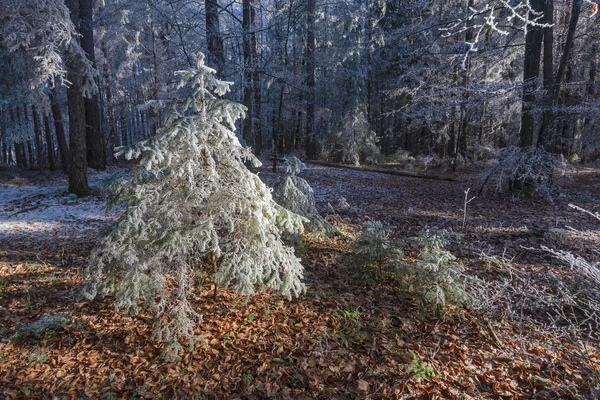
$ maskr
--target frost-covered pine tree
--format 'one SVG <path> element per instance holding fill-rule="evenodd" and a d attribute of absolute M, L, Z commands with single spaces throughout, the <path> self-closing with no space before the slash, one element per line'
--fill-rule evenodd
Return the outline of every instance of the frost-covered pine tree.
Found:
<path fill-rule="evenodd" d="M 176 352 L 181 349 L 180 340 L 189 340 L 193 344 L 195 322 L 201 319 L 188 300 L 194 283 L 193 273 L 204 261 L 212 260 L 217 268 L 213 278 L 217 284 L 231 287 L 239 293 L 250 295 L 257 289 L 274 289 L 286 297 L 298 296 L 305 288 L 302 282 L 303 268 L 293 249 L 284 245 L 281 238 L 281 229 L 298 233 L 302 231 L 301 217 L 277 205 L 272 199 L 270 191 L 259 178 L 245 167 L 245 161 L 260 164 L 249 150 L 242 147 L 234 131 L 236 120 L 244 116 L 245 106 L 222 98 L 232 83 L 218 80 L 213 69 L 206 67 L 202 54 L 198 59 L 197 68 L 178 72 L 181 77 L 180 89 L 187 90 L 187 95 L 167 106 L 165 125 L 157 135 L 130 148 L 119 149 L 117 154 L 124 154 L 128 159 L 140 158 L 140 167 L 133 171 L 130 180 L 121 180 L 112 184 L 113 205 L 125 204 L 125 210 L 92 253 L 88 269 L 90 279 L 84 291 L 85 298 L 92 299 L 100 295 L 115 294 L 117 307 L 136 313 L 142 307 L 152 307 L 157 315 L 156 337 L 169 345 L 168 349 Z"/>

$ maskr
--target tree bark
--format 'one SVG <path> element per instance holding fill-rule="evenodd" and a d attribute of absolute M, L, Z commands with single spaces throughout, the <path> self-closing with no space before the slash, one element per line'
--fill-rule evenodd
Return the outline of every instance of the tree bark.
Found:
<path fill-rule="evenodd" d="M 35 141 L 36 153 L 37 165 L 40 171 L 43 171 L 44 167 L 44 163 L 43 144 L 41 129 L 40 121 L 39 120 L 39 116 L 34 106 L 31 107 L 34 129 L 34 137 Z"/>
<path fill-rule="evenodd" d="M 220 28 L 218 4 L 218 0 L 205 0 L 206 18 L 206 30 L 208 49 L 209 54 L 208 61 L 208 65 L 214 66 L 217 71 L 217 77 L 223 78 L 225 61 L 223 41 L 221 35 Z"/>
<path fill-rule="evenodd" d="M 255 154 L 260 155 L 262 151 L 262 141 L 261 96 L 260 74 L 258 66 L 258 44 L 256 31 L 257 31 L 256 7 L 254 5 L 251 9 L 251 47 L 252 79 L 253 101 L 253 113 L 252 120 L 253 124 L 254 146 Z"/>
<path fill-rule="evenodd" d="M 307 84 L 308 93 L 307 94 L 307 125 L 305 147 L 306 159 L 313 160 L 317 158 L 316 149 L 315 114 L 315 83 L 316 79 L 315 74 L 315 51 L 316 47 L 315 32 L 316 4 L 316 0 L 307 0 L 307 35 L 306 58 Z"/>
<path fill-rule="evenodd" d="M 69 115 L 69 129 L 70 159 L 69 182 L 69 192 L 75 194 L 80 197 L 89 194 L 89 188 L 87 178 L 87 156 L 86 133 L 86 115 L 85 102 L 81 90 L 83 86 L 83 61 L 80 56 L 72 47 L 67 47 L 65 62 L 68 70 L 67 79 L 71 84 L 67 90 Z M 71 17 L 75 26 L 79 26 L 79 0 L 66 0 L 65 3 L 70 11 Z"/>
<path fill-rule="evenodd" d="M 554 107 L 558 102 L 558 100 L 562 82 L 565 76 L 570 55 L 570 53 L 574 43 L 574 36 L 581 10 L 582 0 L 573 0 L 571 14 L 564 48 L 559 65 L 553 88 L 553 93 L 552 102 Z"/>
<path fill-rule="evenodd" d="M 532 146 L 534 143 L 534 116 L 532 112 L 534 107 L 535 99 L 535 92 L 537 88 L 537 82 L 539 75 L 541 51 L 542 39 L 542 28 L 538 26 L 528 26 L 525 41 L 525 53 L 524 58 L 523 81 L 522 108 L 520 134 L 520 147 Z M 533 10 L 539 12 L 543 12 L 543 0 L 531 0 L 530 4 Z M 529 19 L 533 20 L 537 16 L 530 12 Z"/>
<path fill-rule="evenodd" d="M 542 119 L 538 136 L 538 145 L 544 146 L 548 151 L 551 140 L 551 131 L 549 131 L 553 118 L 552 103 L 554 75 L 553 68 L 554 59 L 553 55 L 554 37 L 554 32 L 553 28 L 554 20 L 554 13 L 553 0 L 545 0 L 544 17 L 543 22 L 550 26 L 544 27 L 543 34 L 543 49 L 544 53 L 543 62 L 543 84 L 544 94 Z"/>
<path fill-rule="evenodd" d="M 64 172 L 68 174 L 70 170 L 70 157 L 69 150 L 66 139 L 63 121 L 62 113 L 57 98 L 57 90 L 55 87 L 50 95 L 49 94 L 50 99 L 52 116 L 54 123 L 55 133 L 61 158 L 62 164 L 62 168 Z"/>
<path fill-rule="evenodd" d="M 102 170 L 106 169 L 106 155 L 104 149 L 104 143 L 103 136 L 100 125 L 100 116 L 98 99 L 98 95 L 94 94 L 91 98 L 85 98 L 84 102 L 86 122 L 86 135 L 87 159 L 89 166 L 97 170 Z M 79 14 L 80 20 L 78 25 L 81 36 L 81 46 L 95 69 L 96 67 L 94 44 L 93 21 L 93 0 L 79 0 Z"/>
<path fill-rule="evenodd" d="M 44 114 L 44 127 L 45 137 L 47 144 L 47 154 L 48 164 L 51 171 L 56 171 L 56 164 L 54 151 L 54 147 L 51 133 L 49 116 Z"/>
<path fill-rule="evenodd" d="M 280 147 L 280 141 L 283 136 L 284 139 L 283 148 L 285 148 L 285 135 L 282 135 L 284 131 L 283 113 L 283 109 L 285 89 L 285 84 L 281 80 L 280 85 L 279 103 L 277 121 L 277 127 L 274 131 L 273 138 L 274 143 L 273 146 L 273 155 L 274 159 L 273 164 L 273 172 L 277 172 L 277 154 Z M 284 51 L 283 58 L 284 65 L 283 66 L 283 71 L 284 77 L 287 72 L 289 60 L 288 46 L 293 6 L 294 1 L 290 0 L 287 21 L 286 33 L 283 50 Z"/>
<path fill-rule="evenodd" d="M 254 115 L 253 105 L 252 72 L 252 52 L 250 28 L 251 28 L 251 17 L 253 5 L 253 0 L 243 0 L 243 18 L 242 22 L 243 32 L 243 52 L 244 74 L 244 94 L 243 103 L 247 109 L 247 115 L 243 125 L 243 138 L 247 145 L 245 146 L 254 147 L 254 136 L 252 130 L 254 125 L 252 120 Z"/>

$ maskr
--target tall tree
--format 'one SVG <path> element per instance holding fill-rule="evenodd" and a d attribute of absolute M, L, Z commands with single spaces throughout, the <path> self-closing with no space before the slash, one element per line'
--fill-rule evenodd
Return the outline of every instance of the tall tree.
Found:
<path fill-rule="evenodd" d="M 537 81 L 539 76 L 542 41 L 542 36 L 543 30 L 539 24 L 526 26 L 527 32 L 525 36 L 525 50 L 523 68 L 523 86 L 520 137 L 520 147 L 530 146 L 534 144 L 534 117 L 533 113 L 535 98 L 535 94 L 537 87 Z M 544 7 L 543 0 L 531 0 L 531 10 L 529 13 L 529 20 L 537 20 L 543 12 Z"/>
<path fill-rule="evenodd" d="M 47 154 L 48 164 L 51 171 L 56 170 L 56 165 L 54 151 L 54 147 L 52 139 L 50 124 L 50 119 L 47 114 L 43 116 L 44 122 L 44 127 L 45 137 L 47 145 Z"/>
<path fill-rule="evenodd" d="M 223 42 L 220 26 L 219 15 L 219 7 L 218 0 L 205 0 L 206 33 L 208 48 L 208 65 L 214 66 L 220 76 L 223 76 L 224 72 L 223 71 L 225 63 L 225 58 Z"/>
<path fill-rule="evenodd" d="M 243 105 L 247 108 L 248 118 L 245 119 L 243 125 L 243 137 L 247 146 L 254 147 L 253 117 L 254 113 L 253 104 L 253 82 L 252 84 L 253 73 L 252 69 L 254 64 L 252 46 L 252 16 L 256 14 L 253 12 L 254 6 L 254 0 L 243 0 L 243 17 L 242 21 L 243 35 L 243 59 L 244 81 L 244 90 Z"/>
<path fill-rule="evenodd" d="M 65 173 L 69 173 L 70 169 L 70 156 L 65 133 L 62 113 L 60 105 L 57 98 L 58 94 L 57 88 L 53 88 L 49 95 L 51 106 L 51 111 L 54 124 L 54 128 L 62 164 L 62 168 Z"/>
<path fill-rule="evenodd" d="M 89 193 L 89 189 L 87 177 L 87 156 L 86 133 L 86 116 L 85 103 L 83 92 L 86 74 L 84 66 L 84 61 L 80 52 L 77 52 L 74 46 L 69 46 L 66 50 L 65 63 L 67 67 L 67 80 L 71 83 L 67 90 L 69 117 L 69 152 L 70 156 L 69 167 L 69 192 L 83 197 Z M 66 0 L 65 3 L 69 10 L 73 22 L 75 26 L 79 26 L 79 0 Z"/>
<path fill-rule="evenodd" d="M 316 149 L 315 114 L 316 101 L 315 96 L 316 73 L 315 68 L 315 52 L 316 46 L 315 29 L 316 7 L 316 0 L 307 0 L 307 28 L 306 63 L 307 89 L 307 128 L 305 146 L 306 159 L 312 160 L 317 158 Z"/>
<path fill-rule="evenodd" d="M 86 135 L 87 159 L 89 166 L 97 170 L 104 170 L 106 167 L 106 155 L 103 137 L 100 125 L 100 112 L 98 100 L 98 95 L 94 93 L 90 97 L 86 97 L 84 100 L 86 123 Z M 81 46 L 93 67 L 96 68 L 95 52 L 94 47 L 93 0 L 79 0 L 79 25 L 75 24 L 79 29 L 81 36 Z"/>
<path fill-rule="evenodd" d="M 554 74 L 554 9 L 554 5 L 553 0 L 545 0 L 544 11 L 544 17 L 543 21 L 545 25 L 543 32 L 543 88 L 544 90 L 542 119 L 538 136 L 538 144 L 547 147 L 550 143 L 550 125 L 552 117 L 552 106 Z"/>

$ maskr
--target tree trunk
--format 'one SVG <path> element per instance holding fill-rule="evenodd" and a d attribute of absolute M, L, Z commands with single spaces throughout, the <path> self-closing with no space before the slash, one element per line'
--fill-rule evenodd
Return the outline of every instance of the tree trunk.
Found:
<path fill-rule="evenodd" d="M 120 122 L 121 128 L 121 146 L 127 146 L 129 145 L 128 141 L 127 128 L 127 109 L 125 108 L 121 110 Z"/>
<path fill-rule="evenodd" d="M 70 169 L 70 157 L 69 150 L 66 139 L 65 134 L 63 119 L 61 111 L 60 106 L 57 99 L 57 90 L 55 87 L 50 95 L 49 94 L 50 99 L 52 116 L 54 123 L 55 133 L 61 158 L 62 164 L 62 168 L 65 173 L 69 173 Z"/>
<path fill-rule="evenodd" d="M 252 120 L 253 124 L 254 144 L 255 154 L 260 155 L 262 151 L 262 130 L 261 107 L 261 93 L 260 74 L 258 64 L 259 57 L 258 54 L 257 28 L 256 7 L 253 6 L 251 10 L 251 45 L 252 55 L 251 59 L 252 65 L 252 78 L 253 100 L 253 115 Z"/>
<path fill-rule="evenodd" d="M 35 141 L 36 153 L 37 165 L 40 171 L 43 171 L 44 167 L 43 141 L 42 138 L 41 127 L 38 114 L 33 105 L 31 108 L 32 112 L 32 116 L 34 127 L 34 137 Z"/>
<path fill-rule="evenodd" d="M 537 88 L 537 82 L 539 75 L 541 51 L 542 39 L 542 28 L 538 26 L 528 26 L 525 41 L 525 48 L 523 78 L 522 108 L 520 134 L 520 147 L 532 146 L 534 143 L 534 116 L 532 112 L 534 107 L 535 97 L 535 92 Z M 532 0 L 530 3 L 533 11 L 543 12 L 543 0 Z M 530 11 L 529 19 L 535 19 L 536 15 Z"/>
<path fill-rule="evenodd" d="M 225 62 L 223 42 L 221 35 L 220 28 L 218 4 L 218 0 L 205 0 L 206 18 L 206 31 L 209 57 L 208 58 L 208 65 L 214 66 L 217 71 L 217 76 L 221 79 L 224 75 L 224 68 Z"/>
<path fill-rule="evenodd" d="M 27 143 L 28 165 L 31 168 L 33 168 L 34 164 L 34 154 L 31 142 L 31 140 L 28 140 Z"/>
<path fill-rule="evenodd" d="M 26 168 L 27 166 L 26 158 L 25 153 L 25 149 L 22 141 L 14 143 L 16 163 L 18 168 Z M 17 124 L 20 119 L 19 113 L 17 109 L 10 107 L 10 114 L 11 120 L 13 124 Z"/>
<path fill-rule="evenodd" d="M 274 159 L 273 164 L 273 172 L 277 172 L 277 154 L 280 147 L 280 140 L 283 136 L 285 140 L 285 136 L 283 133 L 284 129 L 283 114 L 283 107 L 285 88 L 283 80 L 280 85 L 279 103 L 277 121 L 277 126 L 274 131 L 273 138 L 274 143 L 273 148 L 273 155 Z M 283 75 L 286 76 L 289 60 L 288 47 L 293 5 L 293 0 L 290 0 L 287 21 L 287 26 L 284 46 L 283 63 Z M 281 147 L 285 148 L 285 143 L 283 143 Z"/>
<path fill-rule="evenodd" d="M 252 130 L 254 124 L 252 120 L 254 115 L 252 94 L 253 96 L 252 83 L 252 52 L 250 28 L 251 28 L 251 17 L 254 0 L 243 0 L 243 19 L 242 23 L 243 31 L 243 52 L 244 74 L 244 94 L 243 103 L 247 109 L 247 115 L 243 124 L 243 138 L 247 145 L 245 146 L 254 147 L 254 136 Z"/>
<path fill-rule="evenodd" d="M 104 143 L 103 136 L 100 125 L 100 116 L 98 99 L 98 95 L 94 94 L 91 98 L 85 98 L 84 103 L 85 110 L 87 159 L 89 166 L 97 170 L 106 170 L 106 155 L 104 149 Z M 79 0 L 79 25 L 75 24 L 79 29 L 81 36 L 81 47 L 85 52 L 89 61 L 96 67 L 94 44 L 93 21 L 93 0 Z"/>
<path fill-rule="evenodd" d="M 460 154 L 463 158 L 467 156 L 467 146 L 468 142 L 467 135 L 469 116 L 468 104 L 469 96 L 468 92 L 470 84 L 471 62 L 471 57 L 468 53 L 462 74 L 462 85 L 464 88 L 460 109 L 460 114 L 461 120 L 458 133 L 458 139 L 456 157 Z M 474 40 L 473 28 L 472 27 L 472 23 L 469 19 L 467 23 L 468 28 L 465 33 L 465 42 L 469 43 Z M 470 10 L 474 4 L 473 0 L 468 0 L 467 6 Z M 457 164 L 455 157 L 453 164 L 453 170 L 456 170 Z"/>
<path fill-rule="evenodd" d="M 83 86 L 83 61 L 80 56 L 72 47 L 67 47 L 65 61 L 68 70 L 67 79 L 71 84 L 67 90 L 69 115 L 69 137 L 70 151 L 69 192 L 75 194 L 80 197 L 88 194 L 89 190 L 87 178 L 87 165 L 86 126 L 86 115 L 85 102 L 81 90 Z M 70 11 L 71 17 L 75 26 L 79 26 L 79 0 L 66 0 L 65 3 Z"/>
<path fill-rule="evenodd" d="M 538 145 L 544 146 L 548 151 L 551 140 L 551 133 L 550 128 L 553 122 L 552 100 L 553 92 L 553 83 L 554 79 L 553 64 L 554 60 L 553 55 L 554 38 L 553 35 L 554 13 L 553 0 L 545 0 L 544 17 L 543 22 L 549 25 L 543 29 L 543 48 L 544 52 L 543 63 L 543 80 L 544 98 L 543 102 L 544 108 L 542 115 L 542 119 L 538 136 Z"/>
<path fill-rule="evenodd" d="M 315 114 L 315 63 L 315 51 L 316 45 L 315 34 L 316 0 L 307 0 L 307 38 L 306 55 L 307 87 L 308 91 L 307 96 L 307 122 L 305 150 L 307 160 L 313 160 L 317 158 L 316 149 Z"/>
<path fill-rule="evenodd" d="M 56 164 L 55 160 L 54 147 L 51 133 L 49 116 L 44 114 L 44 127 L 45 137 L 47 144 L 47 156 L 49 167 L 51 171 L 56 171 Z"/>
<path fill-rule="evenodd" d="M 570 53 L 574 43 L 574 36 L 581 10 L 582 0 L 573 0 L 571 14 L 564 48 L 559 65 L 553 89 L 553 93 L 552 102 L 554 107 L 558 102 L 558 100 L 562 82 L 565 76 L 570 55 Z"/>

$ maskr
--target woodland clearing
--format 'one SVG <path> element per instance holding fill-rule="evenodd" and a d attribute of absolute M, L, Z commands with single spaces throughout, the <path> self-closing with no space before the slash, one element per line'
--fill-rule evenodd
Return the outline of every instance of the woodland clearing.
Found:
<path fill-rule="evenodd" d="M 595 326 L 570 327 L 562 324 L 552 308 L 545 309 L 526 296 L 552 297 L 548 276 L 572 275 L 573 271 L 540 249 L 541 245 L 572 251 L 593 261 L 600 259 L 600 227 L 586 215 L 566 206 L 570 203 L 598 210 L 600 171 L 591 168 L 574 170 L 568 178 L 560 178 L 552 201 L 538 197 L 515 198 L 505 194 L 486 193 L 467 204 L 467 218 L 463 228 L 465 189 L 479 187 L 474 173 L 455 174 L 456 181 L 437 181 L 310 165 L 301 175 L 312 185 L 319 208 L 344 235 L 330 239 L 306 234 L 300 250 L 308 292 L 292 302 L 268 292 L 247 299 L 222 289 L 215 299 L 209 285 L 195 291 L 195 308 L 203 315 L 194 350 L 173 363 L 160 359 L 161 347 L 150 339 L 153 317 L 146 311 L 136 316 L 116 312 L 111 297 L 89 303 L 77 299 L 87 258 L 101 229 L 116 218 L 101 211 L 107 195 L 101 185 L 110 174 L 127 172 L 114 166 L 106 173 L 90 173 L 92 195 L 79 200 L 68 197 L 63 177 L 3 169 L 0 191 L 0 398 L 283 398 L 541 398 L 597 398 L 600 379 L 600 349 Z M 367 285 L 339 256 L 350 253 L 359 223 L 371 219 L 394 225 L 393 238 L 399 241 L 406 263 L 414 262 L 416 247 L 410 239 L 424 226 L 436 226 L 452 232 L 451 250 L 468 275 L 486 280 L 484 302 L 470 310 L 435 319 L 418 317 L 414 300 L 398 288 L 392 272 Z M 19 328 L 52 315 L 64 315 L 64 323 L 56 329 L 15 339 Z M 537 232 L 564 228 L 561 240 Z M 267 183 L 275 177 L 266 166 L 260 174 Z M 497 289 L 507 282 L 515 283 L 515 291 Z M 519 284 L 535 289 L 529 293 L 519 290 Z M 349 207 L 337 207 L 342 197 Z"/>

